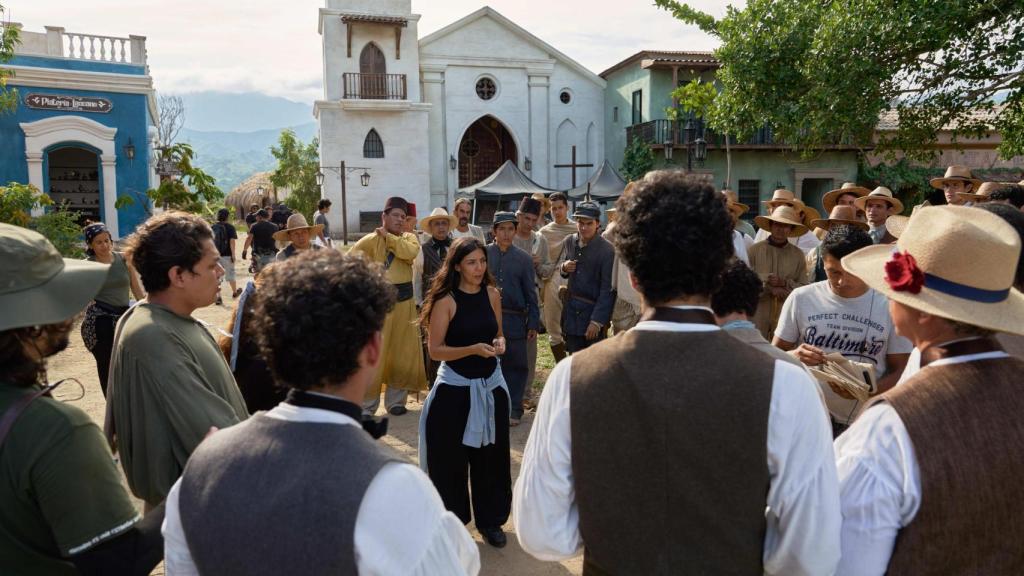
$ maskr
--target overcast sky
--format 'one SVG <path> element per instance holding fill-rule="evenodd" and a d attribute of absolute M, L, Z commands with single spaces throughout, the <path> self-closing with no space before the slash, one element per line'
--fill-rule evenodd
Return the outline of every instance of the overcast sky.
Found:
<path fill-rule="evenodd" d="M 322 96 L 321 39 L 317 31 L 317 11 L 325 2 L 312 0 L 174 0 L 0 0 L 7 9 L 6 19 L 23 24 L 26 31 L 42 32 L 45 25 L 62 26 L 69 31 L 113 36 L 146 35 L 150 69 L 159 91 L 173 93 L 212 90 L 232 92 L 254 91 L 308 103 Z M 650 0 L 466 0 L 413 0 L 413 11 L 422 15 L 419 31 L 422 38 L 487 4 L 596 73 L 642 49 L 683 50 L 711 50 L 717 41 L 694 27 L 675 21 L 669 13 L 655 8 Z M 729 3 L 725 0 L 691 0 L 690 4 L 720 17 Z"/>

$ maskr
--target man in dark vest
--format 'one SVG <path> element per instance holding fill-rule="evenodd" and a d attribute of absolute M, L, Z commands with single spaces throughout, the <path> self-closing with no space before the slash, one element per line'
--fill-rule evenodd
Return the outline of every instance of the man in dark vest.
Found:
<path fill-rule="evenodd" d="M 602 341 L 556 365 L 544 389 L 514 492 L 513 515 L 519 540 L 526 552 L 545 560 L 568 559 L 584 549 L 584 575 L 753 574 L 830 575 L 839 559 L 838 491 L 828 422 L 812 378 L 799 367 L 771 357 L 730 336 L 716 325 L 709 299 L 733 253 L 731 216 L 713 187 L 680 172 L 660 171 L 649 173 L 617 201 L 616 250 L 631 270 L 631 280 L 641 294 L 644 311 L 640 322 L 624 334 Z"/>
<path fill-rule="evenodd" d="M 578 233 L 567 236 L 564 241 L 557 265 L 560 275 L 568 281 L 561 318 L 561 326 L 568 353 L 575 353 L 606 337 L 615 302 L 615 295 L 612 289 L 612 276 L 615 254 L 614 248 L 599 233 L 600 206 L 590 200 L 579 203 L 573 216 L 577 225 Z"/>
<path fill-rule="evenodd" d="M 842 559 L 837 574 L 1024 574 L 1024 495 L 1019 481 L 1024 477 L 1024 460 L 1018 456 L 1024 437 L 1019 415 L 1024 411 L 1024 361 L 1006 354 L 993 336 L 999 332 L 1024 333 L 1024 295 L 1013 286 L 1022 243 L 1015 229 L 998 216 L 974 207 L 940 206 L 923 209 L 912 218 L 894 246 L 870 246 L 843 258 L 842 265 L 888 298 L 896 331 L 911 340 L 920 352 L 920 371 L 877 399 L 836 442 L 836 456 L 842 491 Z"/>
<path fill-rule="evenodd" d="M 417 306 L 421 304 L 425 295 L 429 292 L 433 279 L 446 258 L 452 243 L 450 232 L 458 223 L 458 219 L 454 216 L 449 215 L 444 208 L 439 207 L 432 210 L 430 215 L 420 221 L 420 229 L 430 234 L 429 238 L 422 243 L 420 253 L 414 262 L 414 289 Z M 426 337 L 423 333 L 424 361 L 428 383 L 431 387 L 436 378 L 439 362 L 432 360 L 427 351 Z"/>
<path fill-rule="evenodd" d="M 208 437 L 191 456 L 183 474 L 169 494 L 164 529 L 167 573 L 175 574 L 262 574 L 345 575 L 368 574 L 476 574 L 479 569 L 478 550 L 459 520 L 447 510 L 425 473 L 373 440 L 386 432 L 386 425 L 361 417 L 364 392 L 375 382 L 382 355 L 382 331 L 387 313 L 396 303 L 395 291 L 381 269 L 359 258 L 332 250 L 306 251 L 265 271 L 253 322 L 260 349 L 278 385 L 290 389 L 286 400 L 275 408 Z"/>

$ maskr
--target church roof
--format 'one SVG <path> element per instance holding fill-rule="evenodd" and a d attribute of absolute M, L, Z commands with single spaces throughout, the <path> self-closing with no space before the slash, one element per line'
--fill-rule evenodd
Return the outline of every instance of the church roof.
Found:
<path fill-rule="evenodd" d="M 538 193 L 548 194 L 556 191 L 539 185 L 527 177 L 511 160 L 507 160 L 494 173 L 487 178 L 473 185 L 459 190 L 457 196 L 466 197 L 480 199 L 501 197 L 510 200 L 518 199 Z"/>
<path fill-rule="evenodd" d="M 639 61 L 641 68 L 649 68 L 659 66 L 685 66 L 703 69 L 718 68 L 720 63 L 711 51 L 667 51 L 643 50 L 623 60 L 600 73 L 601 78 L 606 78 L 612 73 Z"/>
<path fill-rule="evenodd" d="M 627 183 L 606 159 L 599 169 L 582 185 L 568 191 L 567 194 L 571 200 L 583 200 L 589 190 L 592 199 L 599 201 L 617 199 L 623 192 Z"/>
<path fill-rule="evenodd" d="M 421 49 L 431 43 L 455 32 L 482 18 L 489 17 L 544 52 L 547 52 L 549 56 L 574 70 L 602 88 L 605 86 L 605 80 L 587 68 L 507 18 L 489 6 L 484 7 L 420 39 L 419 44 Z"/>
<path fill-rule="evenodd" d="M 408 21 L 406 17 L 368 14 L 344 14 L 341 18 L 343 22 L 360 22 L 399 25 L 405 27 Z"/>

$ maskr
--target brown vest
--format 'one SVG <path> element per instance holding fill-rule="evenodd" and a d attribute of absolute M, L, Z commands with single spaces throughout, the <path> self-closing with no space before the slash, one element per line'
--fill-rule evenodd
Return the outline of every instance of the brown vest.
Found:
<path fill-rule="evenodd" d="M 925 367 L 914 377 L 882 396 L 897 412 L 910 437 L 920 470 L 922 496 L 920 507 L 913 521 L 899 532 L 888 569 L 889 575 L 1024 575 L 1024 459 L 1021 452 L 1024 442 L 1024 360 L 1007 358 Z"/>
<path fill-rule="evenodd" d="M 438 254 L 432 245 L 432 239 L 429 239 L 421 245 L 421 253 L 423 258 L 422 281 L 422 287 L 424 298 L 429 290 L 434 277 L 441 267 L 443 263 Z"/>
<path fill-rule="evenodd" d="M 573 355 L 570 386 L 571 455 L 581 535 L 585 544 L 584 575 L 762 574 L 766 497 L 770 485 L 767 464 L 767 428 L 775 360 L 722 332 L 668 332 L 632 330 Z"/>

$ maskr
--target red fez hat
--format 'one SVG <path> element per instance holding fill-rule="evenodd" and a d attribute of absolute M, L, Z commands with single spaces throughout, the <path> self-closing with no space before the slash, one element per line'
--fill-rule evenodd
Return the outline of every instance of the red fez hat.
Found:
<path fill-rule="evenodd" d="M 385 204 L 384 212 L 387 213 L 394 209 L 402 209 L 408 216 L 410 209 L 410 204 L 403 198 L 397 196 L 388 198 Z"/>

